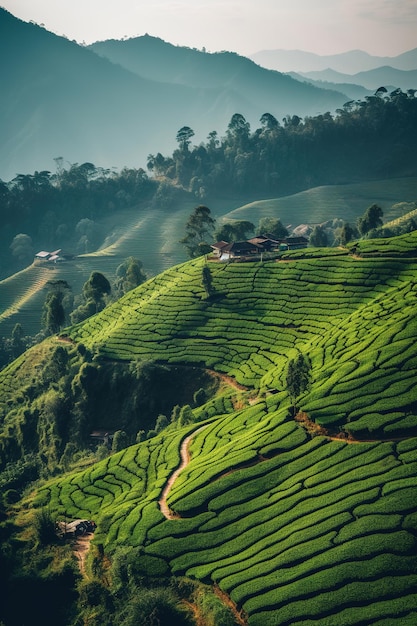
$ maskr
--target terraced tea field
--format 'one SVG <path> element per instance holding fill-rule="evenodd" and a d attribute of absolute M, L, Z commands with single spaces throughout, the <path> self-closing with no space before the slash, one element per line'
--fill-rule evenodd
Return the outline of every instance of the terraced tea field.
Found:
<path fill-rule="evenodd" d="M 40 317 L 45 295 L 44 289 L 48 280 L 54 280 L 56 275 L 55 267 L 51 267 L 41 266 L 34 263 L 27 268 L 0 282 L 0 325 L 2 336 L 10 336 L 13 328 L 18 319 L 27 334 L 35 327 L 37 333 L 40 326 Z"/>
<path fill-rule="evenodd" d="M 351 444 L 319 437 L 312 439 L 289 416 L 274 396 L 265 401 L 227 416 L 219 416 L 196 434 L 191 445 L 192 460 L 176 479 L 168 498 L 169 508 L 175 512 L 175 518 L 167 520 L 156 503 L 178 462 L 180 443 L 191 429 L 171 432 L 125 450 L 87 471 L 50 484 L 39 492 L 38 505 L 47 504 L 60 516 L 85 516 L 99 520 L 95 540 L 111 552 L 117 544 L 129 545 L 137 554 L 144 573 L 153 576 L 172 574 L 186 576 L 217 585 L 247 614 L 250 626 L 303 624 L 350 625 L 367 623 L 412 624 L 417 616 L 415 589 L 417 578 L 415 559 L 417 439 L 397 442 Z"/>
<path fill-rule="evenodd" d="M 101 229 L 108 234 L 102 246 L 94 253 L 82 254 L 73 262 L 53 267 L 54 279 L 67 280 L 76 294 L 80 293 L 82 286 L 92 271 L 103 272 L 112 282 L 117 266 L 130 255 L 140 259 L 148 276 L 154 276 L 186 259 L 185 249 L 178 243 L 184 234 L 185 223 L 196 203 L 185 201 L 169 210 L 155 208 L 144 210 L 127 210 L 108 217 L 99 222 Z M 398 222 L 407 209 L 397 203 L 414 202 L 417 194 L 417 179 L 407 178 L 356 184 L 319 187 L 286 197 L 255 201 L 241 206 L 239 199 L 216 198 L 213 202 L 209 201 L 210 210 L 220 225 L 224 219 L 245 219 L 257 224 L 262 217 L 279 217 L 285 225 L 313 224 L 338 217 L 353 224 L 369 205 L 377 202 L 384 210 L 384 220 Z M 0 336 L 9 337 L 15 324 L 21 323 L 26 334 L 36 334 L 40 329 L 40 322 L 45 295 L 31 268 L 0 282 Z"/>
<path fill-rule="evenodd" d="M 185 254 L 178 242 L 182 235 L 183 225 L 187 218 L 187 208 L 168 215 L 156 209 L 141 217 L 130 212 L 123 215 L 123 226 L 117 227 L 109 220 L 109 227 L 112 231 L 111 243 L 95 252 L 76 256 L 73 260 L 58 264 L 36 262 L 24 270 L 0 282 L 0 336 L 10 337 L 13 327 L 17 322 L 21 323 L 25 333 L 34 335 L 39 332 L 41 325 L 42 308 L 46 297 L 45 285 L 48 280 L 66 280 L 71 287 L 74 294 L 80 294 L 83 285 L 94 270 L 104 274 L 110 281 L 114 280 L 117 268 L 128 256 L 133 256 L 141 260 L 148 275 L 161 272 L 171 266 L 185 259 Z"/>
<path fill-rule="evenodd" d="M 417 371 L 417 232 L 399 238 L 362 242 L 354 254 L 304 250 L 275 261 L 225 264 L 209 262 L 215 293 L 207 299 L 202 284 L 203 258 L 168 269 L 86 322 L 64 331 L 68 340 L 95 348 L 102 359 L 132 360 L 139 359 L 205 367 L 234 378 L 249 390 L 232 390 L 194 410 L 195 422 L 182 428 L 173 423 L 159 435 L 113 455 L 87 469 L 48 482 L 38 490 L 32 505 L 47 508 L 57 517 L 91 517 L 98 525 L 94 540 L 111 556 L 118 546 L 129 546 L 144 576 L 185 576 L 218 586 L 245 613 L 249 626 L 400 626 L 417 624 L 417 396 L 415 383 Z M 289 396 L 286 379 L 288 364 L 301 354 L 308 366 L 309 384 L 295 399 Z M 22 359 L 0 374 L 0 393 L 4 408 L 11 402 Z M 179 473 L 181 447 L 186 438 L 189 457 Z M 170 515 L 158 504 L 165 492 Z"/>
<path fill-rule="evenodd" d="M 416 248 L 416 235 L 412 233 L 395 241 L 363 244 L 364 251 L 380 246 L 378 257 L 355 258 L 346 254 L 318 258 L 303 250 L 303 258 L 287 256 L 285 260 L 260 263 L 209 264 L 216 295 L 210 300 L 205 299 L 200 277 L 204 261 L 200 259 L 174 268 L 155 278 L 84 324 L 68 331 L 68 337 L 87 346 L 99 344 L 104 357 L 117 359 L 154 358 L 173 363 L 190 363 L 211 368 L 235 378 L 239 383 L 263 390 L 284 391 L 286 364 L 300 352 L 311 362 L 311 385 L 299 404 L 315 421 L 334 430 L 343 430 L 363 436 L 376 430 L 383 437 L 385 429 L 392 436 L 415 430 L 414 386 L 413 379 L 417 358 L 415 309 L 417 262 L 410 256 Z M 352 399 L 352 390 L 357 390 L 358 397 Z"/>
<path fill-rule="evenodd" d="M 363 183 L 317 187 L 299 193 L 284 197 L 255 201 L 231 211 L 224 216 L 228 219 L 240 219 L 249 220 L 256 223 L 263 217 L 279 217 L 284 225 L 292 225 L 321 223 L 330 219 L 339 218 L 352 224 L 356 223 L 358 217 L 362 215 L 367 207 L 375 203 L 382 207 L 384 214 L 384 221 L 389 221 L 401 217 L 398 213 L 398 208 L 392 206 L 402 202 L 415 202 L 417 194 L 417 178 L 411 178 L 396 179 Z"/>

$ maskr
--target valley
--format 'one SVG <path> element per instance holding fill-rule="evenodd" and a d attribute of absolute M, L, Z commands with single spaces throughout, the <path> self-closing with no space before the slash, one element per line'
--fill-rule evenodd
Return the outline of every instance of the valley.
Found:
<path fill-rule="evenodd" d="M 133 209 L 119 212 L 117 217 L 111 216 L 97 222 L 106 235 L 96 252 L 77 255 L 73 260 L 58 264 L 45 263 L 36 261 L 24 270 L 0 281 L 0 336 L 10 336 L 16 323 L 20 323 L 27 334 L 34 335 L 41 330 L 42 310 L 46 295 L 45 284 L 51 280 L 66 280 L 75 295 L 79 293 L 92 271 L 100 271 L 113 282 L 117 268 L 123 260 L 131 256 L 140 259 L 148 276 L 154 276 L 186 259 L 185 251 L 179 242 L 183 235 L 185 222 L 195 203 L 189 199 L 168 210 L 158 209 Z M 214 217 L 219 225 L 230 220 L 247 220 L 257 223 L 261 218 L 278 216 L 284 224 L 289 226 L 310 225 L 340 219 L 354 223 L 368 205 L 375 202 L 384 209 L 384 222 L 401 218 L 409 209 L 409 205 L 415 197 L 417 182 L 414 177 L 344 185 L 324 186 L 277 198 L 255 200 L 241 205 L 242 199 L 215 198 L 209 203 Z"/>
<path fill-rule="evenodd" d="M 415 601 L 415 465 L 417 442 L 414 383 L 416 359 L 414 310 L 417 284 L 417 240 L 414 232 L 397 238 L 356 242 L 354 257 L 347 248 L 337 254 L 308 249 L 286 253 L 286 262 L 208 263 L 217 297 L 206 300 L 201 283 L 202 258 L 169 268 L 85 322 L 63 332 L 70 342 L 65 345 L 71 363 L 78 345 L 96 348 L 96 363 L 154 359 L 171 366 L 184 364 L 208 368 L 231 377 L 249 390 L 222 386 L 212 398 L 191 410 L 188 423 L 173 422 L 160 433 L 97 462 L 43 483 L 18 506 L 21 522 L 34 510 L 47 508 L 55 518 L 93 518 L 98 526 L 91 546 L 100 546 L 112 563 L 126 546 L 146 580 L 160 580 L 173 575 L 217 587 L 232 600 L 250 626 L 323 623 L 354 624 L 384 620 L 411 624 L 417 612 Z M 24 384 L 18 401 L 12 382 L 24 374 L 18 360 L 0 374 L 1 407 L 9 406 L 5 428 L 12 427 L 12 415 L 27 402 Z M 285 377 L 289 363 L 301 353 L 308 362 L 308 387 L 294 399 L 289 395 Z M 293 417 L 294 406 L 328 434 L 303 428 Z M 21 422 L 23 448 L 31 424 Z M 338 434 L 358 439 L 354 446 Z M 165 514 L 158 504 L 166 499 Z"/>

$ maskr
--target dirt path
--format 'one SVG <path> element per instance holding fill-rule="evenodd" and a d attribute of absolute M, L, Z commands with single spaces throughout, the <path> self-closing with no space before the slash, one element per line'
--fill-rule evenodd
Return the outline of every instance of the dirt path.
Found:
<path fill-rule="evenodd" d="M 86 576 L 85 565 L 86 558 L 90 547 L 90 543 L 94 536 L 93 533 L 89 533 L 82 536 L 75 538 L 73 546 L 73 551 L 77 559 L 79 568 L 81 573 L 84 577 Z"/>
<path fill-rule="evenodd" d="M 293 418 L 311 435 L 319 435 L 325 437 L 331 441 L 340 441 L 347 444 L 354 444 L 375 443 L 404 441 L 410 438 L 410 435 L 393 438 L 385 438 L 363 439 L 356 438 L 345 432 L 341 432 L 334 434 L 330 434 L 328 430 L 325 428 L 312 421 L 306 413 L 301 411 Z"/>
<path fill-rule="evenodd" d="M 172 474 L 166 483 L 158 503 L 161 511 L 166 518 L 167 519 L 177 519 L 181 517 L 170 509 L 167 504 L 167 498 L 174 483 L 180 473 L 188 464 L 190 460 L 189 445 L 192 439 L 200 432 L 209 425 L 205 424 L 192 433 L 183 440 L 181 445 L 180 452 L 181 462 L 177 469 Z"/>

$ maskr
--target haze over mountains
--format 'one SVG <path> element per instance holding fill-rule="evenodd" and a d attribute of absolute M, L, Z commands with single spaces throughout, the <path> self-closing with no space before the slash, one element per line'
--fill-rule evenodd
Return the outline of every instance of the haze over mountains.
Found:
<path fill-rule="evenodd" d="M 381 57 L 371 55 L 361 50 L 354 50 L 339 54 L 331 55 L 321 55 L 299 50 L 280 50 L 282 49 L 260 51 L 250 55 L 251 59 L 262 66 L 284 72 L 296 71 L 301 72 L 319 71 L 329 68 L 342 73 L 353 74 L 386 66 L 402 70 L 414 70 L 417 66 L 417 48 L 411 50 L 394 57 Z"/>
<path fill-rule="evenodd" d="M 54 158 L 61 157 L 68 163 L 92 162 L 99 167 L 145 167 L 149 153 L 171 153 L 176 146 L 176 134 L 183 125 L 190 126 L 195 132 L 194 143 L 198 145 L 213 129 L 223 136 L 233 114 L 241 113 L 255 130 L 262 114 L 268 111 L 279 120 L 288 115 L 312 116 L 339 108 L 349 99 L 363 97 L 378 83 L 410 88 L 416 81 L 417 49 L 391 59 L 371 56 L 360 51 L 325 57 L 299 51 L 266 51 L 252 55 L 252 60 L 231 52 L 211 53 L 173 45 L 148 35 L 123 41 L 109 40 L 86 47 L 54 34 L 35 24 L 21 21 L 5 10 L 0 8 L 0 53 L 7 62 L 1 65 L 0 127 L 2 146 L 0 157 L 0 179 L 8 181 L 20 173 L 54 169 Z M 315 75 L 282 74 L 291 70 L 300 72 L 321 71 L 330 67 L 333 71 Z M 389 63 L 396 70 L 385 68 L 369 70 Z M 360 70 L 365 73 L 349 76 L 342 75 Z M 258 64 L 274 66 L 275 70 L 266 69 Z"/>
<path fill-rule="evenodd" d="M 296 81 L 289 77 L 260 68 L 248 59 L 229 53 L 214 55 L 176 47 L 149 36 L 121 43 L 129 69 L 115 64 L 76 43 L 55 35 L 36 25 L 18 20 L 5 10 L 0 10 L 0 49 L 2 58 L 9 61 L 1 66 L 0 75 L 3 87 L 0 102 L 0 127 L 3 148 L 0 157 L 0 178 L 7 180 L 20 173 L 53 168 L 53 159 L 60 156 L 71 163 L 89 161 L 104 167 L 145 167 L 148 153 L 173 151 L 177 131 L 185 124 L 195 129 L 197 143 L 213 130 L 223 133 L 233 114 L 238 111 L 255 125 L 266 110 L 278 117 L 294 113 L 302 116 L 336 108 L 347 99 L 344 95 L 322 90 Z M 171 72 L 163 73 L 174 64 L 184 66 L 183 76 L 173 80 Z M 105 49 L 112 51 L 115 45 L 110 42 Z M 202 78 L 196 83 L 198 73 Z"/>
<path fill-rule="evenodd" d="M 45 169 L 54 171 L 54 159 L 61 156 L 68 163 L 92 162 L 100 167 L 145 167 L 149 153 L 170 153 L 176 146 L 175 138 L 180 127 L 187 125 L 194 129 L 196 145 L 214 129 L 223 136 L 233 114 L 239 112 L 257 129 L 262 113 L 269 112 L 278 119 L 295 114 L 302 117 L 336 110 L 352 97 L 352 91 L 341 85 L 309 84 L 304 76 L 299 81 L 281 71 L 318 68 L 317 55 L 302 53 L 281 55 L 280 72 L 264 69 L 249 59 L 230 52 L 211 53 L 172 45 L 149 35 L 122 41 L 108 40 L 85 47 L 51 33 L 39 26 L 19 20 L 4 9 L 0 9 L 0 49 L 4 62 L 0 70 L 3 88 L 0 98 L 0 128 L 3 148 L 0 154 L 0 179 L 9 180 L 18 174 Z M 336 70 L 353 69 L 352 58 L 361 70 L 379 60 L 363 53 L 354 53 L 323 58 Z M 417 67 L 416 50 L 397 57 L 397 64 L 403 68 Z M 296 56 L 305 60 L 301 68 Z M 254 55 L 255 61 L 260 62 L 262 56 Z M 285 55 L 292 60 L 285 64 Z"/>

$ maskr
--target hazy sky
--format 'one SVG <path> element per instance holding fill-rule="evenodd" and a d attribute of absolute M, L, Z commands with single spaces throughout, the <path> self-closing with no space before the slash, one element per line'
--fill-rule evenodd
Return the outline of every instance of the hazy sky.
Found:
<path fill-rule="evenodd" d="M 86 43 L 112 38 L 117 39 L 148 34 L 159 37 L 170 43 L 214 51 L 227 50 L 246 55 L 265 49 L 298 49 L 324 54 L 337 53 L 359 48 L 375 55 L 393 56 L 417 47 L 417 0 L 0 0 L 0 5 L 16 16 L 26 21 L 32 20 L 57 34 Z"/>

